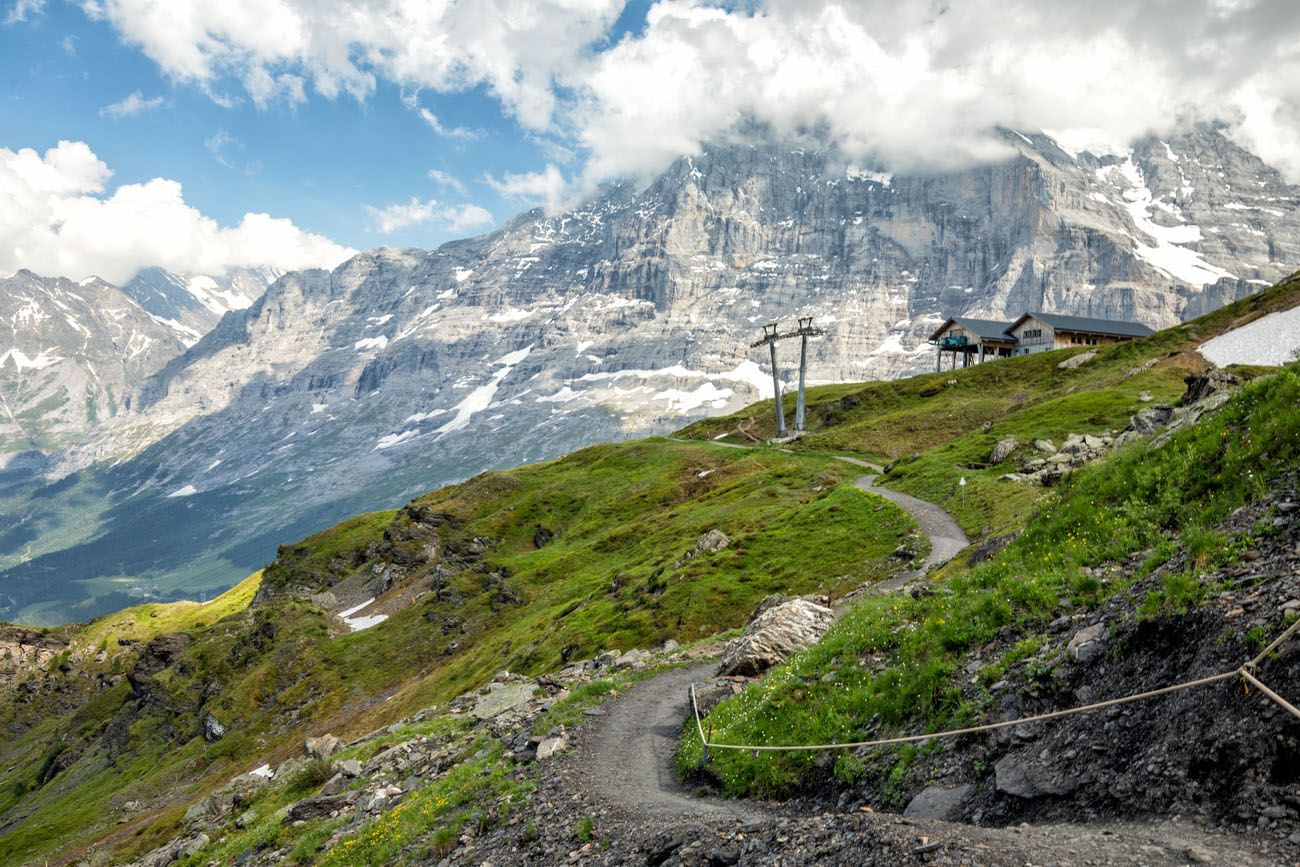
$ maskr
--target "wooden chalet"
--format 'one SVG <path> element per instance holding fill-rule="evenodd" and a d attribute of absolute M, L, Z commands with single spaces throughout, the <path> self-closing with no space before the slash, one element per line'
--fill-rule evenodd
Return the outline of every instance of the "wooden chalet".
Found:
<path fill-rule="evenodd" d="M 1076 346 L 1100 345 L 1147 337 L 1154 331 L 1141 323 L 1034 312 L 1024 314 L 1012 322 L 965 317 L 951 317 L 931 335 L 929 342 L 937 347 L 936 369 L 941 371 L 944 354 L 949 353 L 951 368 L 956 368 L 960 357 L 960 366 L 965 367 L 988 360 Z"/>

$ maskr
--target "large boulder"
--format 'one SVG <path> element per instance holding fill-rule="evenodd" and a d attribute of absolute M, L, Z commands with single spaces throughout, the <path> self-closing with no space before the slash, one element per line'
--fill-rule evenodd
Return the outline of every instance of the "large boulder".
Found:
<path fill-rule="evenodd" d="M 949 787 L 933 785 L 923 790 L 911 799 L 905 809 L 903 815 L 911 818 L 949 820 L 957 818 L 961 802 L 973 791 L 973 786 L 966 784 Z"/>
<path fill-rule="evenodd" d="M 341 795 L 318 795 L 301 800 L 292 805 L 287 811 L 282 823 L 287 824 L 297 821 L 307 821 L 331 816 L 350 807 L 347 798 Z"/>
<path fill-rule="evenodd" d="M 1173 408 L 1165 406 L 1156 406 L 1140 409 L 1131 419 L 1128 429 L 1141 435 L 1148 435 L 1166 426 L 1173 416 Z"/>
<path fill-rule="evenodd" d="M 1057 365 L 1058 369 L 1065 370 L 1069 370 L 1076 369 L 1096 358 L 1097 354 L 1096 350 L 1090 350 L 1081 354 L 1073 356 L 1061 362 Z"/>
<path fill-rule="evenodd" d="M 1099 655 L 1105 650 L 1105 625 L 1099 623 L 1081 629 L 1070 640 L 1067 647 L 1068 657 L 1077 662 L 1087 662 Z"/>
<path fill-rule="evenodd" d="M 1057 773 L 1043 766 L 1014 755 L 1007 755 L 995 764 L 995 785 L 998 792 L 1025 799 L 1061 796 L 1073 791 L 1078 785 L 1077 775 Z"/>
<path fill-rule="evenodd" d="M 997 443 L 991 451 L 989 459 L 990 464 L 996 465 L 1007 459 L 1019 448 L 1021 444 L 1020 440 L 1014 437 L 1007 437 Z"/>
<path fill-rule="evenodd" d="M 719 674 L 754 676 L 783 661 L 793 654 L 818 642 L 834 621 L 834 612 L 829 608 L 801 598 L 794 598 L 771 607 L 760 605 L 759 612 L 750 622 L 744 634 L 728 643 L 719 670 Z"/>
<path fill-rule="evenodd" d="M 331 734 L 325 734 L 317 737 L 310 737 L 305 740 L 303 747 L 306 754 L 317 759 L 327 759 L 342 748 L 344 744 L 340 739 Z"/>
<path fill-rule="evenodd" d="M 702 553 L 716 553 L 728 547 L 730 540 L 728 536 L 720 530 L 715 528 L 710 530 L 698 539 L 696 543 L 696 550 Z"/>
<path fill-rule="evenodd" d="M 471 711 L 474 717 L 483 720 L 490 719 L 531 700 L 536 690 L 536 684 L 529 682 L 507 684 L 496 682 L 489 684 L 485 693 L 479 696 Z"/>
<path fill-rule="evenodd" d="M 224 737 L 226 730 L 225 726 L 210 713 L 205 715 L 202 721 L 202 732 L 206 741 L 210 742 L 214 742 Z"/>

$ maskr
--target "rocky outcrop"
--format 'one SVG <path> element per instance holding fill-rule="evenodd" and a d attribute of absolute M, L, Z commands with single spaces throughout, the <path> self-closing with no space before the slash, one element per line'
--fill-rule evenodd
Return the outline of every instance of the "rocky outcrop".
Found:
<path fill-rule="evenodd" d="M 808 648 L 819 641 L 834 621 L 835 615 L 830 608 L 802 598 L 794 598 L 764 607 L 753 617 L 742 635 L 728 643 L 718 670 L 721 675 L 757 675 L 782 662 L 795 652 Z"/>
<path fill-rule="evenodd" d="M 1046 440 L 1035 441 L 1035 449 L 1044 454 L 1026 459 L 1017 471 L 1003 475 L 1001 480 L 1046 485 L 1055 484 L 1072 471 L 1100 459 L 1111 449 L 1124 447 L 1140 440 L 1147 440 L 1149 448 L 1159 448 L 1178 432 L 1198 422 L 1205 414 L 1215 411 L 1229 401 L 1241 382 L 1240 377 L 1212 368 L 1208 372 L 1186 376 L 1187 390 L 1177 406 L 1155 405 L 1144 407 L 1132 416 L 1126 428 L 1117 434 L 1109 430 L 1098 435 L 1070 434 L 1059 449 Z M 995 454 L 1009 440 L 1005 440 L 994 449 Z"/>
<path fill-rule="evenodd" d="M 0 625 L 0 690 L 7 688 L 35 673 L 47 669 L 56 657 L 68 647 L 67 643 L 38 630 L 10 625 Z"/>

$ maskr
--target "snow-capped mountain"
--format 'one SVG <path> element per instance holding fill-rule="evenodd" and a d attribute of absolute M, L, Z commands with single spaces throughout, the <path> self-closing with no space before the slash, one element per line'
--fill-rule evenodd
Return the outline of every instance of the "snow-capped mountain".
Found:
<path fill-rule="evenodd" d="M 161 323 L 171 329 L 186 346 L 193 345 L 216 324 L 225 313 L 244 309 L 251 305 L 282 272 L 269 268 L 246 269 L 238 268 L 216 276 L 178 274 L 154 267 L 143 269 L 121 289 Z"/>
<path fill-rule="evenodd" d="M 691 417 L 728 410 L 771 393 L 763 357 L 747 346 L 765 322 L 810 314 L 829 333 L 809 346 L 812 380 L 886 378 L 931 367 L 934 355 L 924 339 L 947 315 L 1003 316 L 1035 309 L 1173 325 L 1274 281 L 1300 264 L 1300 192 L 1212 127 L 1200 127 L 1173 138 L 1141 141 L 1125 154 L 1068 152 L 1047 135 L 1005 134 L 1013 155 L 1002 162 L 951 174 L 894 176 L 854 165 L 835 153 L 780 145 L 722 144 L 678 161 L 644 189 L 616 183 L 564 214 L 524 213 L 493 233 L 430 251 L 382 249 L 359 255 L 333 271 L 286 274 L 246 310 L 228 315 L 209 334 L 147 381 L 131 408 L 64 463 L 64 471 L 99 464 L 102 489 L 132 494 L 112 509 L 112 530 L 86 546 L 56 550 L 0 576 L 10 587 L 35 587 L 49 573 L 153 575 L 166 590 L 183 571 L 218 587 L 265 561 L 278 543 L 350 513 L 383 505 L 482 470 L 552 456 L 591 442 L 676 427 Z M 164 551 L 139 542 L 158 520 L 171 521 Z"/>
<path fill-rule="evenodd" d="M 131 389 L 184 349 L 177 339 L 118 288 L 97 278 L 76 282 L 21 271 L 0 281 L 0 484 L 44 470 L 50 456 L 78 443 L 90 428 L 127 409 Z"/>

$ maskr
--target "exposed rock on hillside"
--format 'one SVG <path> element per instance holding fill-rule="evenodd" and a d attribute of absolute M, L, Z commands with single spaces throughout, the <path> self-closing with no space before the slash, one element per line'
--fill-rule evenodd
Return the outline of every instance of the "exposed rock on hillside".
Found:
<path fill-rule="evenodd" d="M 757 675 L 788 658 L 791 654 L 817 643 L 834 622 L 834 612 L 829 608 L 806 599 L 797 598 L 782 601 L 778 599 L 764 601 L 741 636 L 728 643 L 718 671 L 723 675 Z"/>

